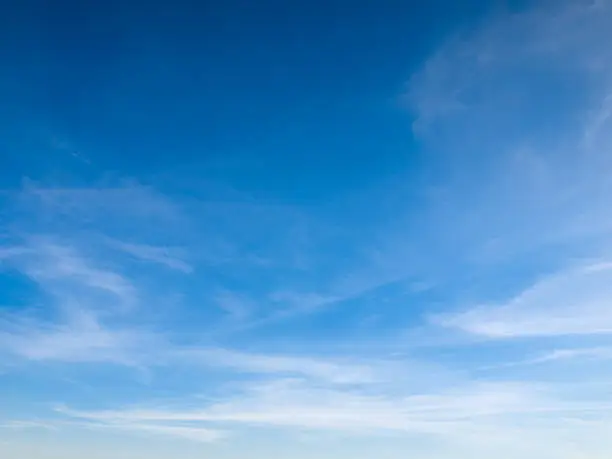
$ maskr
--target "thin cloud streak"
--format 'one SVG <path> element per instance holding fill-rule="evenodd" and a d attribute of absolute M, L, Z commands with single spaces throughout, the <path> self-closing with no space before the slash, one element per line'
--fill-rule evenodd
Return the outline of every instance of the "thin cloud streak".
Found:
<path fill-rule="evenodd" d="M 171 269 L 187 273 L 193 272 L 193 267 L 179 257 L 181 251 L 174 248 L 152 246 L 152 245 L 129 243 L 115 240 L 111 240 L 108 244 L 142 261 L 155 263 L 163 265 Z"/>
<path fill-rule="evenodd" d="M 596 264 L 560 273 L 539 281 L 504 304 L 477 307 L 455 314 L 448 314 L 433 318 L 434 323 L 447 327 L 456 328 L 466 332 L 494 339 L 525 337 L 576 335 L 592 335 L 612 333 L 612 310 L 609 305 L 612 294 L 612 264 Z"/>
<path fill-rule="evenodd" d="M 92 422 L 116 423 L 145 422 L 171 423 L 190 422 L 208 426 L 222 425 L 229 426 L 257 426 L 280 429 L 300 429 L 334 431 L 357 435 L 378 435 L 386 433 L 403 433 L 438 436 L 443 439 L 456 440 L 466 433 L 485 432 L 502 436 L 505 428 L 519 428 L 523 416 L 537 416 L 551 426 L 557 425 L 559 416 L 568 417 L 605 413 L 611 405 L 588 402 L 560 401 L 538 386 L 516 383 L 483 383 L 438 393 L 384 395 L 364 393 L 360 391 L 341 391 L 306 385 L 298 380 L 279 380 L 262 384 L 234 397 L 216 402 L 199 410 L 132 409 L 113 411 L 88 412 L 62 408 L 61 413 L 67 416 Z"/>
<path fill-rule="evenodd" d="M 0 349 L 30 361 L 49 361 L 79 363 L 111 363 L 123 365 L 139 365 L 139 353 L 148 346 L 155 344 L 154 338 L 145 333 L 138 333 L 134 330 L 107 329 L 102 326 L 92 316 L 86 317 L 81 316 L 77 322 L 68 322 L 64 324 L 52 324 L 24 322 L 13 323 L 9 326 L 5 323 L 3 328 L 9 328 L 0 332 Z"/>
<path fill-rule="evenodd" d="M 393 367 L 390 362 L 379 361 L 358 363 L 343 362 L 328 358 L 318 358 L 277 354 L 258 354 L 218 348 L 179 349 L 169 355 L 175 362 L 183 360 L 195 364 L 201 364 L 206 366 L 224 368 L 238 372 L 257 374 L 285 375 L 297 375 L 334 384 L 365 384 L 379 381 L 385 372 L 390 373 Z"/>

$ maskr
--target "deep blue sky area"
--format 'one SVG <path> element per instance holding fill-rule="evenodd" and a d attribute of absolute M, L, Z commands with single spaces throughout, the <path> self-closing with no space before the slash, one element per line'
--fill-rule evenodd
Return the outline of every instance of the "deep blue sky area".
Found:
<path fill-rule="evenodd" d="M 251 192 L 306 199 L 321 197 L 316 190 L 362 186 L 416 161 L 409 127 L 411 121 L 398 96 L 411 72 L 440 41 L 488 15 L 508 8 L 483 1 L 452 2 L 436 0 L 429 2 L 403 1 L 363 2 L 329 1 L 122 2 L 24 1 L 5 9 L 1 27 L 4 91 L 3 124 L 10 134 L 3 136 L 3 148 L 11 150 L 11 132 L 18 144 L 25 138 L 35 147 L 37 132 L 18 134 L 23 117 L 39 122 L 41 131 L 61 132 L 78 154 L 82 151 L 101 168 L 145 180 L 148 174 L 157 175 L 172 168 L 205 165 L 204 172 L 213 180 L 221 167 L 224 180 L 235 173 L 235 181 Z M 40 149 L 30 148 L 39 161 L 37 170 L 17 155 L 9 166 L 16 174 L 41 179 L 53 174 L 71 175 Z"/>

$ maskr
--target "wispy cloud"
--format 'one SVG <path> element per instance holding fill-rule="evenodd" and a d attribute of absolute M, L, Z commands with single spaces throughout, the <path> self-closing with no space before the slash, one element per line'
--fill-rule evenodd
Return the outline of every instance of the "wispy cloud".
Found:
<path fill-rule="evenodd" d="M 488 369 L 495 369 L 537 365 L 557 365 L 564 362 L 583 363 L 588 363 L 603 361 L 612 359 L 612 348 L 608 347 L 581 347 L 579 348 L 565 348 L 555 349 L 541 353 L 534 357 L 521 360 L 502 363 L 488 367 Z"/>
<path fill-rule="evenodd" d="M 526 90 L 537 88 L 540 82 L 538 76 L 546 76 L 549 84 L 556 84 L 568 77 L 578 77 L 580 83 L 586 83 L 585 76 L 593 86 L 585 89 L 592 90 L 603 99 L 608 93 L 612 54 L 605 44 L 610 32 L 606 27 L 612 13 L 609 1 L 594 2 L 569 0 L 557 2 L 553 5 L 540 5 L 521 13 L 497 15 L 467 34 L 455 37 L 439 48 L 412 77 L 409 82 L 406 100 L 414 111 L 419 132 L 426 133 L 430 127 L 448 127 L 447 121 L 460 124 L 458 117 L 465 116 L 470 118 L 482 115 L 488 109 L 502 108 L 501 102 L 511 102 L 509 97 L 518 97 L 517 104 L 505 106 L 507 113 L 499 113 L 489 120 L 489 125 L 496 123 L 501 127 L 506 123 L 515 121 L 516 110 L 522 110 Z M 545 134 L 542 124 L 538 123 L 539 135 Z M 547 69 L 541 69 L 542 59 L 546 62 Z M 483 132 L 479 140 L 488 139 Z M 592 120 L 602 120 L 598 114 Z M 538 70 L 546 73 L 534 74 Z M 471 125 L 471 130 L 479 127 Z"/>
<path fill-rule="evenodd" d="M 108 301 L 107 308 L 118 310 L 130 310 L 138 301 L 136 289 L 125 277 L 114 271 L 93 266 L 80 255 L 75 248 L 54 241 L 45 237 L 26 238 L 25 245 L 5 248 L 5 261 L 11 264 L 31 279 L 39 284 L 45 291 L 60 301 L 71 296 L 72 292 L 79 294 L 77 288 L 84 288 L 94 292 L 104 293 L 113 297 L 112 301 Z"/>
<path fill-rule="evenodd" d="M 111 184 L 101 184 L 97 186 L 80 187 L 50 186 L 35 182 L 30 180 L 26 180 L 22 189 L 15 193 L 14 202 L 22 212 L 27 211 L 39 213 L 38 217 L 44 220 L 48 229 L 57 229 L 57 223 L 77 222 L 86 227 L 94 223 L 99 227 L 106 228 L 109 223 L 120 223 L 120 221 L 109 221 L 109 218 L 117 219 L 126 218 L 132 222 L 140 220 L 163 222 L 180 220 L 180 214 L 171 200 L 151 188 L 129 180 Z M 70 229 L 68 225 L 63 229 Z"/>
<path fill-rule="evenodd" d="M 135 422 L 121 423 L 123 422 L 100 422 L 94 423 L 90 422 L 82 426 L 91 429 L 105 429 L 139 434 L 147 436 L 167 436 L 185 440 L 207 443 L 223 439 L 226 435 L 222 430 L 218 430 L 201 427 L 194 427 L 175 425 L 168 425 L 151 423 Z"/>
<path fill-rule="evenodd" d="M 255 311 L 256 306 L 253 301 L 250 300 L 242 295 L 227 290 L 223 290 L 214 295 L 214 303 L 220 308 L 233 320 L 241 321 L 247 318 L 257 311 Z"/>
<path fill-rule="evenodd" d="M 558 349 L 548 352 L 541 356 L 531 360 L 529 363 L 537 363 L 556 362 L 562 360 L 607 360 L 612 359 L 612 347 L 592 347 L 590 348 L 580 348 Z"/>
<path fill-rule="evenodd" d="M 381 361 L 357 363 L 353 362 L 343 362 L 339 359 L 323 358 L 316 358 L 283 354 L 258 354 L 218 348 L 188 349 L 177 349 L 174 358 L 179 359 L 186 359 L 192 363 L 224 368 L 244 373 L 295 376 L 300 376 L 328 383 L 343 384 L 364 384 L 377 381 L 382 377 L 388 376 L 392 366 L 390 362 L 386 363 Z M 382 374 L 387 370 L 387 375 Z"/>
<path fill-rule="evenodd" d="M 612 295 L 612 265 L 604 264 L 597 264 L 557 274 L 538 282 L 504 304 L 476 307 L 456 314 L 440 316 L 433 320 L 444 326 L 458 328 L 467 332 L 493 338 L 507 338 L 532 336 L 581 335 L 588 334 L 606 334 L 612 332 L 612 314 L 610 306 Z"/>
<path fill-rule="evenodd" d="M 131 243 L 115 240 L 109 240 L 109 245 L 126 253 L 137 259 L 147 262 L 157 263 L 165 266 L 171 269 L 190 274 L 193 270 L 192 266 L 182 259 L 184 255 L 183 251 L 177 248 L 169 247 L 160 247 L 144 244 Z"/>
<path fill-rule="evenodd" d="M 337 432 L 360 435 L 401 434 L 425 435 L 455 444 L 467 441 L 481 444 L 518 441 L 521 437 L 519 427 L 529 420 L 524 416 L 536 416 L 540 423 L 536 428 L 542 433 L 561 424 L 558 420 L 578 418 L 584 415 L 603 414 L 609 406 L 588 402 L 571 402 L 558 400 L 544 388 L 516 383 L 486 383 L 450 389 L 445 392 L 395 395 L 357 391 L 340 391 L 322 387 L 306 385 L 298 380 L 279 380 L 252 387 L 243 393 L 198 409 L 184 410 L 142 409 L 90 412 L 62 409 L 64 415 L 90 422 L 115 423 L 160 423 L 171 426 L 177 423 L 194 423 L 199 426 L 254 426 L 297 431 L 304 430 Z"/>
<path fill-rule="evenodd" d="M 47 307 L 41 310 L 33 304 L 27 306 L 25 313 L 19 314 L 15 311 L 3 314 L 0 329 L 0 344 L 5 351 L 29 360 L 52 360 L 72 362 L 110 362 L 128 364 L 129 354 L 152 339 L 147 333 L 121 326 L 110 326 L 104 323 L 114 317 L 130 313 L 139 306 L 139 295 L 136 287 L 123 275 L 109 268 L 97 266 L 72 247 L 54 241 L 47 237 L 25 238 L 23 245 L 7 249 L 8 256 L 3 261 L 37 284 Z"/>
<path fill-rule="evenodd" d="M 609 251 L 609 235 L 612 230 L 612 220 L 608 211 L 612 195 L 609 150 L 612 138 L 602 124 L 608 122 L 608 102 L 612 81 L 612 52 L 602 44 L 610 41 L 609 23 L 612 16 L 612 7 L 609 2 L 562 1 L 520 13 L 496 17 L 481 27 L 442 46 L 410 80 L 407 98 L 416 120 L 417 132 L 429 151 L 434 176 L 439 178 L 430 202 L 430 214 L 445 232 L 436 237 L 445 245 L 456 240 L 458 256 L 498 263 L 503 260 L 514 259 L 554 246 L 563 246 L 564 253 L 598 255 L 597 250 Z M 453 220 L 452 236 L 443 224 Z"/>
<path fill-rule="evenodd" d="M 57 431 L 61 429 L 71 429 L 102 430 L 120 432 L 139 435 L 149 437 L 172 437 L 183 440 L 207 443 L 220 440 L 226 437 L 226 433 L 222 430 L 218 430 L 201 427 L 195 427 L 176 425 L 167 425 L 155 423 L 139 422 L 107 422 L 73 419 L 56 419 L 38 420 L 15 420 L 4 422 L 0 422 L 0 429 L 20 430 L 45 429 L 43 430 Z M 61 408 L 57 411 L 62 412 Z"/>
<path fill-rule="evenodd" d="M 22 321 L 8 325 L 4 322 L 3 329 L 0 333 L 0 348 L 14 355 L 33 361 L 55 361 L 81 363 L 107 362 L 125 365 L 139 365 L 138 355 L 146 347 L 154 344 L 153 338 L 145 333 L 138 333 L 133 330 L 111 329 L 103 327 L 94 317 L 81 313 L 79 318 L 73 317 L 68 322 L 58 324 Z"/>

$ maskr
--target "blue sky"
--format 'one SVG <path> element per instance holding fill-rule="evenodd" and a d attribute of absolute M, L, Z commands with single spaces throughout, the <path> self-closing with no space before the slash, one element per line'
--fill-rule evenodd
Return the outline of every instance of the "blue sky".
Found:
<path fill-rule="evenodd" d="M 436 2 L 220 2 L 196 6 L 182 1 L 139 3 L 28 2 L 2 7 L 0 141 L 0 457 L 52 459 L 285 458 L 474 458 L 603 459 L 612 453 L 612 257 L 612 48 L 612 4 L 609 0 L 540 2 Z"/>

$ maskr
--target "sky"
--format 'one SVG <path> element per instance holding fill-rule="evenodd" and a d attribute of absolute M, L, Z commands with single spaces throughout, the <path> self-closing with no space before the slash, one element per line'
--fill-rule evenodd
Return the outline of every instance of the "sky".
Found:
<path fill-rule="evenodd" d="M 217 1 L 92 2 L 27 0 L 0 6 L 0 441 L 0 457 L 38 459 L 268 459 L 444 459 L 603 459 L 612 456 L 612 51 L 612 0 L 502 1 Z"/>

